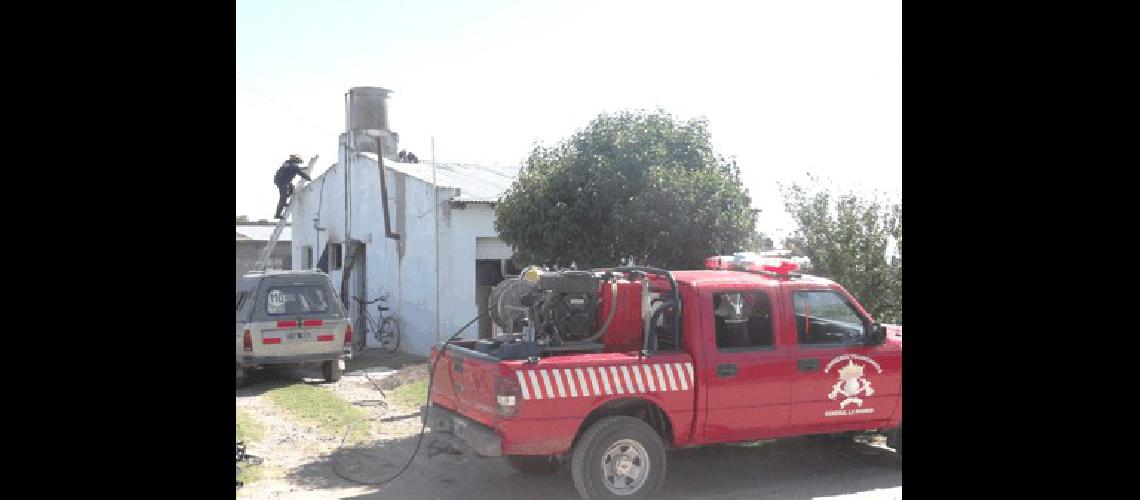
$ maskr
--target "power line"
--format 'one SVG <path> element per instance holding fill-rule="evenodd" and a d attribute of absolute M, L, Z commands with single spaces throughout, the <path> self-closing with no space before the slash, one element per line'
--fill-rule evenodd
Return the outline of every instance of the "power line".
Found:
<path fill-rule="evenodd" d="M 320 131 L 321 129 L 314 124 L 299 113 L 298 113 L 284 103 L 274 98 L 254 85 L 243 80 L 240 76 L 236 76 L 237 81 L 243 84 L 269 101 L 278 106 L 279 106 L 294 117 L 316 130 Z"/>

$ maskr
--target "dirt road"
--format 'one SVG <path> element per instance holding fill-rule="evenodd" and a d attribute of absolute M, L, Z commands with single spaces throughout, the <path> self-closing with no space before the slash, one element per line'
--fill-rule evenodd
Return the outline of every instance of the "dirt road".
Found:
<path fill-rule="evenodd" d="M 418 408 L 378 407 L 370 403 L 382 398 L 370 382 L 359 377 L 346 377 L 336 384 L 322 384 L 316 370 L 294 370 L 261 376 L 249 387 L 238 391 L 237 405 L 266 424 L 266 437 L 258 443 L 250 443 L 248 452 L 264 459 L 264 478 L 238 490 L 237 498 L 484 499 L 515 500 L 541 498 L 545 500 L 578 499 L 567 466 L 550 476 L 527 476 L 515 471 L 500 459 L 477 457 L 466 452 L 459 455 L 446 452 L 446 447 L 433 446 L 429 433 L 416 460 L 399 479 L 380 487 L 354 485 L 333 473 L 330 462 L 335 458 L 338 471 L 350 477 L 368 480 L 389 477 L 401 468 L 414 449 L 420 425 Z M 667 456 L 667 478 L 658 499 L 752 499 L 759 498 L 804 499 L 837 497 L 886 499 L 901 498 L 901 462 L 896 453 L 880 446 L 860 443 L 841 445 L 821 443 L 803 437 L 749 445 L 725 445 L 675 451 Z M 370 423 L 376 442 L 373 446 L 336 451 L 339 438 L 320 435 L 313 427 L 299 424 L 260 395 L 266 390 L 290 383 L 311 383 L 334 391 L 347 401 L 359 403 L 376 418 Z"/>

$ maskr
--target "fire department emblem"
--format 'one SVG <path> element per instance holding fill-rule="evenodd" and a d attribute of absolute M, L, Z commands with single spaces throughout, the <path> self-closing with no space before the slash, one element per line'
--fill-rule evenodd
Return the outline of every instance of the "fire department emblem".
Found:
<path fill-rule="evenodd" d="M 864 402 L 863 397 L 872 396 L 875 392 L 870 381 L 865 376 L 865 368 L 869 365 L 876 369 L 878 373 L 882 372 L 881 367 L 872 359 L 865 356 L 850 354 L 845 354 L 832 360 L 825 369 L 825 373 L 829 373 L 835 366 L 843 361 L 848 362 L 837 370 L 838 380 L 833 386 L 827 398 L 834 400 L 842 398 L 839 409 L 843 409 L 850 405 L 862 407 Z M 861 361 L 867 364 L 855 363 Z"/>

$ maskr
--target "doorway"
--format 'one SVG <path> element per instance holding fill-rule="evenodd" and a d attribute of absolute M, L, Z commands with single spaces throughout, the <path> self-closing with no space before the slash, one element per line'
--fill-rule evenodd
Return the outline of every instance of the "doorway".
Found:
<path fill-rule="evenodd" d="M 492 287 L 504 279 L 502 272 L 502 261 L 498 259 L 476 259 L 476 304 L 480 315 L 488 311 L 488 301 Z M 488 315 L 484 314 L 479 321 L 479 338 L 493 338 L 493 323 Z"/>

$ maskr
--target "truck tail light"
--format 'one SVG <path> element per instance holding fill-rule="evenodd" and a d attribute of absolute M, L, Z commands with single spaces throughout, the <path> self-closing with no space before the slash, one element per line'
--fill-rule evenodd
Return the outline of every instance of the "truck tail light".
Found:
<path fill-rule="evenodd" d="M 253 349 L 252 344 L 251 333 L 249 329 L 245 329 L 243 335 L 243 350 L 246 352 L 252 352 Z"/>
<path fill-rule="evenodd" d="M 499 377 L 496 381 L 496 388 L 495 393 L 497 414 L 501 416 L 513 416 L 517 414 L 518 410 L 518 403 L 521 398 L 521 388 L 517 380 L 512 377 Z"/>
<path fill-rule="evenodd" d="M 347 346 L 351 346 L 353 339 L 353 328 L 351 323 L 347 325 L 346 332 L 344 338 L 343 344 Z"/>

